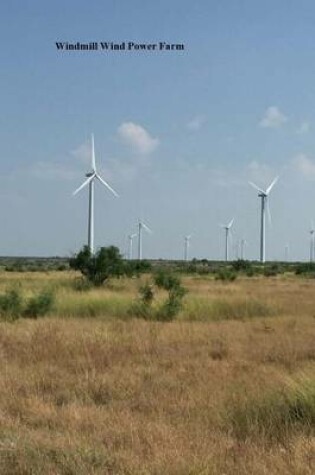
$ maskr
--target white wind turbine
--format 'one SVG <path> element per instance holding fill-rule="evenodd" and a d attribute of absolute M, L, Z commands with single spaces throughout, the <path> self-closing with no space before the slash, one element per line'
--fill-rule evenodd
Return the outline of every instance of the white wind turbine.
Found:
<path fill-rule="evenodd" d="M 190 244 L 191 235 L 188 235 L 184 237 L 184 260 L 187 261 L 188 261 L 189 250 Z"/>
<path fill-rule="evenodd" d="M 83 182 L 81 186 L 76 189 L 73 193 L 74 196 L 86 186 L 89 185 L 89 200 L 88 223 L 88 247 L 92 255 L 94 252 L 94 182 L 96 178 L 98 180 L 117 197 L 119 196 L 115 191 L 98 173 L 96 167 L 94 145 L 94 136 L 95 135 L 91 134 L 91 171 L 86 174 L 87 179 Z"/>
<path fill-rule="evenodd" d="M 152 234 L 152 232 L 150 228 L 141 220 L 139 218 L 138 227 L 138 260 L 141 260 L 142 258 L 142 230 L 145 229 L 148 233 Z"/>
<path fill-rule="evenodd" d="M 310 262 L 313 262 L 314 260 L 315 235 L 314 233 L 315 233 L 314 223 L 312 221 L 311 223 L 311 227 L 309 233 L 310 231 Z"/>
<path fill-rule="evenodd" d="M 276 177 L 265 191 L 260 188 L 252 182 L 248 182 L 252 187 L 259 191 L 258 197 L 262 198 L 261 199 L 261 216 L 260 239 L 260 262 L 265 263 L 265 220 L 266 204 L 267 206 L 267 210 L 270 222 L 271 218 L 270 211 L 267 199 L 272 189 L 278 180 L 279 177 Z"/>
<path fill-rule="evenodd" d="M 129 260 L 133 259 L 132 258 L 133 239 L 138 235 L 136 234 L 132 234 L 128 235 L 129 246 L 128 255 Z"/>
<path fill-rule="evenodd" d="M 248 243 L 247 243 L 246 239 L 242 238 L 240 244 L 240 259 L 243 260 L 245 259 L 245 245 L 246 247 Z"/>
<path fill-rule="evenodd" d="M 228 261 L 229 257 L 229 246 L 228 248 L 229 233 L 234 221 L 234 218 L 232 218 L 232 220 L 226 225 L 221 225 L 221 227 L 225 229 L 225 261 Z"/>

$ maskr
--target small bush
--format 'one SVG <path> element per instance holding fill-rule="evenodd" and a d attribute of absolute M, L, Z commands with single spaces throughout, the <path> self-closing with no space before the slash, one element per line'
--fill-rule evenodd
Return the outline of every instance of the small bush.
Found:
<path fill-rule="evenodd" d="M 172 274 L 161 271 L 155 275 L 154 279 L 155 283 L 158 287 L 168 291 L 168 299 L 160 307 L 157 311 L 155 317 L 157 320 L 166 321 L 172 321 L 182 308 L 182 300 L 187 290 L 181 285 L 181 281 L 179 277 Z"/>
<path fill-rule="evenodd" d="M 238 272 L 242 271 L 245 272 L 249 271 L 253 267 L 251 262 L 243 259 L 239 259 L 231 263 L 234 270 Z"/>
<path fill-rule="evenodd" d="M 20 291 L 17 289 L 9 289 L 5 294 L 0 296 L 0 314 L 3 319 L 11 321 L 18 319 L 22 312 L 23 303 Z"/>
<path fill-rule="evenodd" d="M 23 313 L 23 317 L 30 318 L 37 318 L 43 316 L 49 312 L 53 308 L 54 302 L 54 296 L 50 291 L 45 291 L 36 296 L 32 297 L 27 303 L 26 307 Z"/>
<path fill-rule="evenodd" d="M 295 274 L 297 275 L 310 276 L 314 276 L 315 274 L 315 264 L 314 262 L 310 262 L 308 263 L 300 263 L 296 265 L 295 270 Z"/>
<path fill-rule="evenodd" d="M 159 271 L 154 277 L 154 282 L 157 288 L 165 289 L 168 293 L 168 299 L 161 304 L 158 308 L 153 308 L 154 295 L 155 297 L 154 285 L 149 283 L 144 284 L 139 290 L 139 299 L 131 306 L 129 314 L 142 318 L 161 321 L 172 321 L 182 307 L 182 299 L 186 292 L 185 288 L 181 286 L 181 281 L 179 277 L 164 271 Z"/>
<path fill-rule="evenodd" d="M 236 280 L 237 276 L 236 272 L 228 269 L 222 269 L 218 270 L 215 276 L 215 280 L 218 280 L 230 282 Z"/>
<path fill-rule="evenodd" d="M 0 318 L 7 321 L 14 321 L 21 317 L 30 318 L 37 318 L 46 314 L 52 309 L 54 302 L 54 297 L 53 293 L 49 291 L 45 291 L 36 296 L 32 297 L 27 301 L 25 302 L 19 290 L 17 289 L 11 289 L 6 291 L 6 293 L 0 296 Z"/>
<path fill-rule="evenodd" d="M 155 319 L 159 321 L 172 321 L 182 308 L 182 304 L 181 299 L 177 298 L 170 298 L 162 304 L 157 310 L 155 314 Z"/>
<path fill-rule="evenodd" d="M 272 277 L 276 276 L 280 273 L 283 273 L 283 269 L 279 264 L 275 263 L 265 267 L 264 272 L 264 276 L 268 277 Z"/>
<path fill-rule="evenodd" d="M 142 286 L 139 291 L 141 298 L 141 300 L 145 306 L 146 305 L 151 306 L 152 303 L 154 298 L 154 288 L 152 284 L 147 283 Z"/>

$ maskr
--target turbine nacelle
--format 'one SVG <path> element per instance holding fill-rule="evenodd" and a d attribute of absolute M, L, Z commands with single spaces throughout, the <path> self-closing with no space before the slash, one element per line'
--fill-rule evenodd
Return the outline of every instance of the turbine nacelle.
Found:
<path fill-rule="evenodd" d="M 230 230 L 234 222 L 234 218 L 232 218 L 232 219 L 227 225 L 223 225 L 222 223 L 221 227 L 228 231 L 229 230 Z"/>

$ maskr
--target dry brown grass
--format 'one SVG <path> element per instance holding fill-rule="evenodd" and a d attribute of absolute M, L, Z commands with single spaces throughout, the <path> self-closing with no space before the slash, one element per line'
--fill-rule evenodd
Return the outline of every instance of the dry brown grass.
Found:
<path fill-rule="evenodd" d="M 145 322 L 141 320 L 93 319 L 62 319 L 58 314 L 38 321 L 20 320 L 12 324 L 0 322 L 0 474 L 157 474 L 183 475 L 220 474 L 295 474 L 312 475 L 315 470 L 315 439 L 313 413 L 314 393 L 315 328 L 313 315 L 314 283 L 291 279 L 275 279 L 245 280 L 229 284 L 186 278 L 186 285 L 190 290 L 182 315 L 172 323 Z M 206 302 L 225 299 L 230 302 L 251 299 L 268 303 L 274 309 L 281 309 L 280 316 L 275 312 L 270 317 L 201 322 L 184 321 L 189 300 L 197 296 Z M 67 299 L 117 299 L 132 300 L 138 283 L 125 281 L 105 291 L 97 290 L 82 295 L 72 290 L 65 274 L 63 284 L 58 285 L 58 276 L 38 276 L 39 285 L 55 285 L 60 310 Z M 272 419 L 273 411 L 293 401 L 296 407 L 305 398 L 305 415 L 293 412 L 292 419 Z M 25 280 L 26 291 L 32 293 L 36 280 Z M 295 399 L 299 391 L 306 397 Z M 286 316 L 285 308 L 292 309 Z"/>

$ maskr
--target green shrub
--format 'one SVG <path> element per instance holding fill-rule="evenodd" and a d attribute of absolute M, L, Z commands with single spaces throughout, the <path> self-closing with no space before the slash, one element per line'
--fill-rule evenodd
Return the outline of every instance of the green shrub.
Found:
<path fill-rule="evenodd" d="M 14 287 L 13 289 L 7 290 L 5 294 L 0 296 L 0 314 L 1 318 L 7 320 L 12 321 L 18 319 L 21 314 L 23 306 L 23 303 L 20 291 Z"/>
<path fill-rule="evenodd" d="M 302 275 L 313 276 L 315 273 L 315 263 L 313 262 L 310 262 L 306 263 L 300 263 L 296 265 L 295 270 L 296 275 Z"/>
<path fill-rule="evenodd" d="M 139 289 L 139 299 L 131 305 L 129 315 L 152 320 L 165 321 L 172 321 L 182 307 L 182 299 L 186 292 L 186 288 L 182 287 L 180 278 L 166 271 L 158 271 L 154 277 L 154 282 L 157 288 L 165 289 L 168 293 L 168 299 L 156 308 L 153 307 L 154 295 L 155 297 L 154 284 L 147 282 Z"/>
<path fill-rule="evenodd" d="M 236 280 L 237 276 L 236 272 L 225 268 L 221 268 L 223 269 L 218 270 L 215 276 L 215 280 L 219 280 L 226 281 L 230 282 Z"/>
<path fill-rule="evenodd" d="M 277 276 L 279 273 L 283 273 L 283 269 L 282 266 L 277 263 L 272 263 L 274 264 L 269 265 L 264 268 L 264 276 L 269 277 Z"/>
<path fill-rule="evenodd" d="M 150 268 L 150 264 L 146 261 L 124 261 L 118 248 L 114 246 L 102 247 L 94 254 L 92 254 L 88 246 L 84 246 L 80 252 L 69 260 L 70 269 L 79 270 L 86 279 L 94 286 L 100 286 L 110 278 L 113 277 L 121 277 L 124 275 L 131 277 L 133 275 L 139 275 Z"/>
<path fill-rule="evenodd" d="M 54 297 L 53 293 L 48 291 L 44 291 L 38 295 L 33 297 L 28 301 L 26 306 L 23 312 L 23 317 L 30 318 L 37 318 L 43 316 L 49 312 L 53 308 L 54 302 Z"/>
<path fill-rule="evenodd" d="M 155 315 L 155 319 L 163 321 L 172 321 L 182 308 L 182 300 L 186 292 L 186 288 L 182 287 L 180 278 L 174 274 L 168 273 L 164 271 L 161 271 L 155 275 L 154 278 L 155 283 L 158 287 L 168 291 L 168 299 L 160 306 Z"/>
<path fill-rule="evenodd" d="M 155 314 L 155 320 L 162 321 L 172 321 L 182 308 L 182 302 L 180 298 L 172 297 L 171 297 L 165 301 L 157 310 Z"/>
<path fill-rule="evenodd" d="M 30 318 L 37 318 L 44 315 L 52 309 L 54 302 L 54 296 L 52 292 L 48 291 L 44 291 L 36 296 L 32 297 L 27 301 L 23 300 L 21 293 L 18 289 L 11 289 L 6 291 L 4 295 L 0 295 L 0 319 L 11 321 L 16 320 L 21 317 Z"/>
<path fill-rule="evenodd" d="M 154 298 L 154 288 L 152 284 L 146 283 L 144 285 L 140 287 L 139 291 L 141 298 L 141 300 L 145 306 L 146 305 L 151 306 L 152 303 Z"/>
<path fill-rule="evenodd" d="M 241 259 L 239 259 L 231 263 L 233 269 L 238 272 L 243 271 L 243 272 L 247 272 L 249 270 L 253 267 L 251 262 L 247 260 Z"/>

